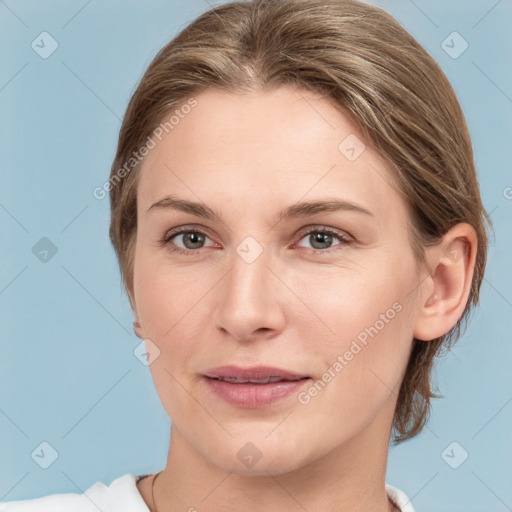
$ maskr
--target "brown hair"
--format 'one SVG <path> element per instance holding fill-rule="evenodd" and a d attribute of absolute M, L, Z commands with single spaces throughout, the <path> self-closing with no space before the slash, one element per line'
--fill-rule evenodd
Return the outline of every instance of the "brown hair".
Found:
<path fill-rule="evenodd" d="M 481 201 L 470 136 L 461 107 L 447 78 L 431 56 L 386 11 L 352 0 L 251 0 L 218 6 L 201 15 L 160 51 L 148 67 L 129 103 L 122 125 L 109 183 L 111 210 L 110 237 L 118 258 L 124 285 L 133 307 L 133 266 L 137 221 L 137 182 L 142 159 L 135 157 L 164 119 L 204 90 L 214 88 L 236 93 L 268 90 L 284 85 L 320 93 L 349 116 L 388 164 L 409 208 L 411 219 L 410 240 L 419 263 L 424 263 L 424 247 L 435 244 L 456 223 L 467 222 L 476 230 L 478 245 L 475 269 L 469 297 L 463 315 L 448 334 L 427 342 L 414 339 L 411 353 L 397 401 L 393 425 L 393 442 L 397 444 L 419 433 L 427 421 L 430 410 L 430 398 L 438 396 L 432 392 L 431 377 L 435 358 L 458 338 L 473 306 L 477 305 L 486 262 L 487 247 L 486 214 Z"/>

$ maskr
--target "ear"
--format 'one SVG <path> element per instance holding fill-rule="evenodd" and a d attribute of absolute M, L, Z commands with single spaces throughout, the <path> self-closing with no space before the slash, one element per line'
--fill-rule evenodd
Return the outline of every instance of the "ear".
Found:
<path fill-rule="evenodd" d="M 142 328 L 139 320 L 137 316 L 138 315 L 135 315 L 135 319 L 133 323 L 133 328 L 135 335 L 141 339 L 144 339 L 144 336 L 142 332 Z"/>
<path fill-rule="evenodd" d="M 414 337 L 420 340 L 428 341 L 444 335 L 454 327 L 464 312 L 471 288 L 474 271 L 478 243 L 476 233 L 473 227 L 466 223 L 460 223 L 450 229 L 436 246 L 427 248 L 427 261 L 431 272 L 421 285 L 419 309 L 414 328 Z"/>
<path fill-rule="evenodd" d="M 133 297 L 133 293 L 128 292 L 128 295 L 131 307 L 134 314 L 133 330 L 134 330 L 135 335 L 141 339 L 145 339 L 143 334 L 137 309 L 135 301 Z"/>

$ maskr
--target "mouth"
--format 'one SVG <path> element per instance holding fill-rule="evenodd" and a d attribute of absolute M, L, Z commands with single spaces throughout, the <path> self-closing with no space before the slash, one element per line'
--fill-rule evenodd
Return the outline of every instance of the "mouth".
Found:
<path fill-rule="evenodd" d="M 205 372 L 204 377 L 236 383 L 246 383 L 265 384 L 282 381 L 295 381 L 311 377 L 280 368 L 267 366 L 261 366 L 244 368 L 232 365 L 213 368 Z"/>
<path fill-rule="evenodd" d="M 280 382 L 290 382 L 307 379 L 309 377 L 284 378 L 276 376 L 270 376 L 266 378 L 258 379 L 246 379 L 234 377 L 219 377 L 221 378 L 206 376 L 207 378 L 222 381 L 228 382 L 236 384 L 260 384 L 258 385 Z"/>
<path fill-rule="evenodd" d="M 215 396 L 230 404 L 238 407 L 253 408 L 268 406 L 286 397 L 299 390 L 311 377 L 275 367 L 263 367 L 241 368 L 233 366 L 225 366 L 209 370 L 203 375 L 210 390 L 214 392 Z"/>

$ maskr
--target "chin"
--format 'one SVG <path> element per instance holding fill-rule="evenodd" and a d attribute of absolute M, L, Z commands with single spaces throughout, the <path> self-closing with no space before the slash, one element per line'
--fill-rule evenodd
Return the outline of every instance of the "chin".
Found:
<path fill-rule="evenodd" d="M 315 450 L 310 441 L 305 450 L 305 443 L 296 441 L 292 437 L 288 437 L 288 443 L 284 443 L 279 438 L 272 442 L 261 435 L 245 436 L 245 440 L 232 439 L 223 446 L 217 444 L 217 449 L 210 452 L 207 456 L 211 463 L 225 471 L 244 476 L 264 476 L 285 474 L 300 468 L 311 462 L 309 454 Z M 301 446 L 300 450 L 297 446 Z"/>

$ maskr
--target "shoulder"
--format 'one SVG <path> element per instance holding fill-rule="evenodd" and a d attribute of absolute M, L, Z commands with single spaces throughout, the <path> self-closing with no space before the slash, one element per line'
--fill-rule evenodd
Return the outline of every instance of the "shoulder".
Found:
<path fill-rule="evenodd" d="M 0 503 L 0 512 L 97 512 L 101 510 L 105 512 L 150 512 L 137 488 L 136 482 L 141 477 L 128 473 L 112 481 L 109 485 L 98 482 L 91 486 L 83 494 L 73 493 L 52 494 L 44 497 Z"/>
<path fill-rule="evenodd" d="M 412 504 L 405 493 L 399 489 L 386 483 L 386 492 L 388 496 L 391 500 L 400 510 L 400 512 L 414 512 Z"/>

